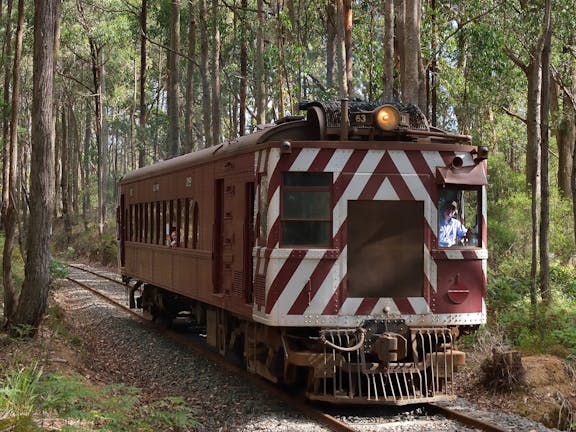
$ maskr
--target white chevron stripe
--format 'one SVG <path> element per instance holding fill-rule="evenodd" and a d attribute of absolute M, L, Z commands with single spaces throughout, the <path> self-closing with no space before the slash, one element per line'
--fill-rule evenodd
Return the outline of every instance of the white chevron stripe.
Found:
<path fill-rule="evenodd" d="M 382 183 L 374 197 L 374 200 L 399 200 L 399 197 L 395 190 L 387 177 Z"/>
<path fill-rule="evenodd" d="M 424 271 L 433 291 L 436 292 L 437 290 L 437 266 L 435 260 L 431 256 L 430 252 L 425 243 L 424 245 Z"/>
<path fill-rule="evenodd" d="M 268 205 L 267 220 L 267 238 L 269 238 L 273 225 L 279 217 L 280 205 L 280 186 L 274 192 L 272 196 Z M 271 247 L 276 247 L 278 243 L 277 243 Z"/>
<path fill-rule="evenodd" d="M 432 175 L 435 175 L 437 167 L 443 167 L 446 165 L 439 152 L 425 151 L 422 154 L 425 160 L 428 165 Z"/>
<path fill-rule="evenodd" d="M 296 159 L 293 163 L 289 169 L 289 171 L 307 171 L 317 155 L 320 152 L 320 148 L 302 148 Z"/>
<path fill-rule="evenodd" d="M 292 275 L 282 292 L 270 314 L 281 313 L 283 314 L 289 310 L 296 300 L 302 289 L 307 289 L 306 286 L 313 272 L 316 268 L 320 260 L 318 258 L 312 259 L 308 255 L 302 260 L 297 269 Z M 284 264 L 285 260 L 281 260 L 276 264 L 280 267 Z"/>
<path fill-rule="evenodd" d="M 387 317 L 391 319 L 398 318 L 401 316 L 400 312 L 395 302 L 390 298 L 380 298 L 374 307 L 371 315 L 381 315 L 386 312 Z"/>
<path fill-rule="evenodd" d="M 347 265 L 346 261 L 347 253 L 347 246 L 345 246 L 342 252 L 328 273 L 315 296 L 311 300 L 304 314 L 306 315 L 315 314 L 321 314 L 326 307 L 328 302 L 332 297 L 337 289 L 341 281 L 346 274 Z"/>
<path fill-rule="evenodd" d="M 338 176 L 342 173 L 343 168 L 352 154 L 354 150 L 350 149 L 340 149 L 335 152 L 332 156 L 330 160 L 324 169 L 324 172 L 334 172 L 334 182 Z"/>
<path fill-rule="evenodd" d="M 339 316 L 346 315 L 355 315 L 356 312 L 363 300 L 362 298 L 346 298 L 339 312 Z"/>
<path fill-rule="evenodd" d="M 429 305 L 423 297 L 408 297 L 407 299 L 411 305 L 414 310 L 416 314 L 428 314 L 432 312 Z"/>

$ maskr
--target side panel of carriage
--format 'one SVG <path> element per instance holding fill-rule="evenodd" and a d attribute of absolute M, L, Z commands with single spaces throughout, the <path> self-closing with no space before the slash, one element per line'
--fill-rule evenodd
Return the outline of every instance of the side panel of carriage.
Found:
<path fill-rule="evenodd" d="M 279 145 L 259 152 L 256 165 L 258 181 L 256 187 L 259 234 L 254 252 L 255 290 L 254 319 L 265 324 L 276 326 L 355 327 L 369 319 L 402 320 L 408 325 L 420 327 L 480 324 L 486 321 L 486 213 L 485 202 L 486 162 L 473 160 L 473 147 L 445 145 L 426 146 L 413 143 L 364 148 L 357 143 L 343 143 L 337 148 L 316 148 L 310 143 L 292 143 L 291 153 L 284 153 Z M 464 194 L 471 198 L 468 207 L 475 236 L 469 245 L 458 248 L 437 248 L 439 210 L 446 199 L 463 199 Z M 301 241 L 285 227 L 300 223 L 310 225 L 312 242 Z M 308 202 L 299 214 L 288 201 L 299 197 Z M 321 175 L 329 178 L 329 188 L 322 188 L 326 181 Z M 330 231 L 327 240 L 322 234 L 327 226 Z M 454 157 L 462 163 L 452 167 Z M 300 177 L 293 186 L 293 176 Z"/>

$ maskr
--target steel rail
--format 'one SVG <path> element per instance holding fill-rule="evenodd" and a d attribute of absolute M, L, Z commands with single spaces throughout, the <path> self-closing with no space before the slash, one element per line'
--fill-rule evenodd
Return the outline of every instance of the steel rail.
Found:
<path fill-rule="evenodd" d="M 241 375 L 255 386 L 287 404 L 298 412 L 336 432 L 356 432 L 357 430 L 351 425 L 341 421 L 331 415 L 313 407 L 303 398 L 290 395 L 272 383 L 246 371 L 246 369 L 235 365 L 228 361 L 210 346 L 169 329 L 152 326 L 160 331 L 162 335 L 166 336 L 183 347 L 191 349 L 203 357 L 217 364 L 236 376 Z M 430 413 L 439 415 L 458 422 L 464 425 L 487 432 L 509 432 L 509 429 L 502 428 L 489 422 L 476 418 L 467 415 L 444 406 L 433 403 L 428 403 L 424 405 Z M 151 320 L 145 317 L 140 313 L 94 288 L 69 276 L 66 279 L 95 294 L 110 304 L 119 307 L 142 322 L 151 325 Z M 94 271 L 77 265 L 69 264 L 69 266 L 76 269 L 121 285 L 126 285 L 119 281 Z"/>
<path fill-rule="evenodd" d="M 487 421 L 472 417 L 447 407 L 433 403 L 429 403 L 425 405 L 431 412 L 459 422 L 467 426 L 487 432 L 510 432 L 510 428 L 502 428 Z"/>
<path fill-rule="evenodd" d="M 332 416 L 317 409 L 310 405 L 302 398 L 292 396 L 283 391 L 272 383 L 252 374 L 247 372 L 246 369 L 239 367 L 229 362 L 212 348 L 196 340 L 190 338 L 171 330 L 154 326 L 160 331 L 162 335 L 167 336 L 172 340 L 180 345 L 193 350 L 198 354 L 221 366 L 229 372 L 237 376 L 241 374 L 244 378 L 260 389 L 266 392 L 275 398 L 279 399 L 291 407 L 296 411 L 336 432 L 356 432 L 356 429 Z M 118 307 L 122 309 L 138 319 L 150 325 L 151 321 L 127 306 L 117 301 L 96 289 L 69 276 L 65 278 L 101 298 L 110 304 Z M 117 283 L 121 283 L 105 276 L 78 266 L 70 265 L 74 268 Z"/>

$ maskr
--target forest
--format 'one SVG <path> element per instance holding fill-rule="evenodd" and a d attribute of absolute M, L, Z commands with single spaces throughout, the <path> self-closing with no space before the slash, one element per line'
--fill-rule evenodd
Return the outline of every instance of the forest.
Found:
<path fill-rule="evenodd" d="M 258 125 L 298 113 L 298 103 L 307 100 L 394 100 L 417 104 L 434 127 L 472 136 L 472 143 L 489 147 L 489 225 L 488 332 L 497 333 L 510 345 L 532 352 L 549 352 L 571 360 L 576 354 L 576 165 L 574 161 L 576 134 L 576 60 L 574 0 L 525 0 L 414 0 L 187 0 L 5 0 L 0 2 L 2 159 L 3 315 L 7 328 L 27 328 L 33 335 L 44 314 L 55 261 L 85 256 L 107 265 L 115 264 L 116 183 L 131 170 L 248 134 Z"/>

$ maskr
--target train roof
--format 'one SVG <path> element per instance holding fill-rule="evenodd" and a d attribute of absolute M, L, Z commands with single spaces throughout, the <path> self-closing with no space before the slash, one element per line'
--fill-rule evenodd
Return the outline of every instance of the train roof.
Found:
<path fill-rule="evenodd" d="M 279 119 L 274 124 L 259 125 L 256 131 L 247 135 L 226 141 L 221 144 L 179 156 L 128 172 L 120 179 L 121 184 L 167 173 L 172 173 L 234 153 L 251 151 L 265 142 L 286 140 L 299 141 L 338 141 L 341 137 L 341 115 L 343 106 L 341 102 L 304 101 L 299 106 L 300 110 L 308 112 L 306 116 L 289 116 Z M 459 144 L 470 145 L 471 136 L 452 134 L 438 129 L 430 128 L 424 115 L 415 105 L 393 102 L 381 103 L 373 102 L 347 101 L 345 107 L 347 111 L 350 135 L 357 135 L 349 139 L 370 139 L 408 141 L 416 141 L 420 139 L 434 137 L 435 141 L 446 144 Z M 370 124 L 357 124 L 356 120 L 359 113 L 362 118 L 371 118 L 378 108 L 386 105 L 393 106 L 403 118 L 405 122 L 393 131 L 378 131 L 375 136 L 375 127 Z"/>

